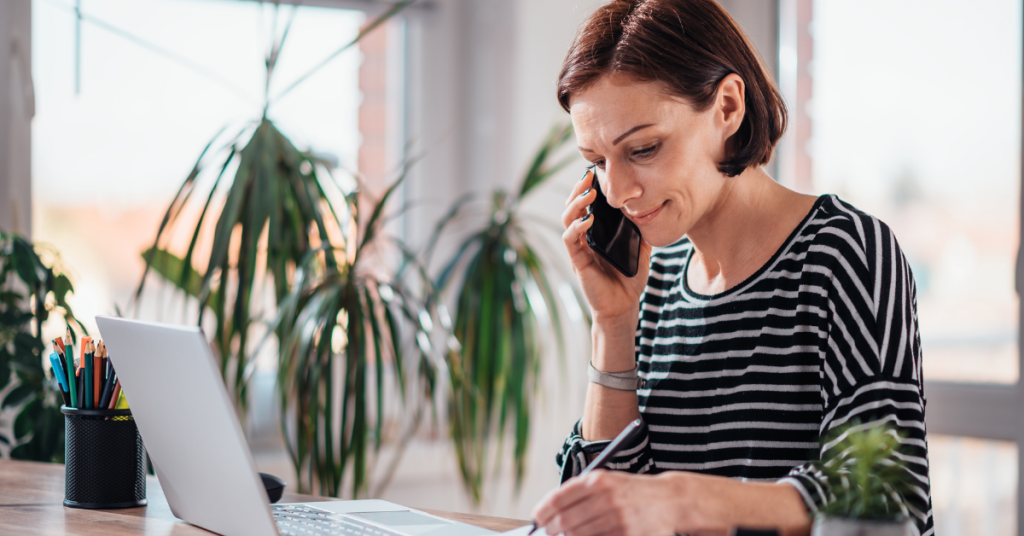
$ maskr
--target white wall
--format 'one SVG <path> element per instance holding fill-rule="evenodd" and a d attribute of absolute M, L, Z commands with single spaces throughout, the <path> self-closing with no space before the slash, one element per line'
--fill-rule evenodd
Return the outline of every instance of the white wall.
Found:
<path fill-rule="evenodd" d="M 31 0 L 2 0 L 0 4 L 0 230 L 16 232 L 25 236 L 31 236 L 30 126 L 34 107 L 31 82 Z"/>

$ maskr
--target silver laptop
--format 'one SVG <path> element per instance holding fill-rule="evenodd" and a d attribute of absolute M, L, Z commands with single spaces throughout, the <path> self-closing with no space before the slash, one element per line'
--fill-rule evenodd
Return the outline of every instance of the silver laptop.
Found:
<path fill-rule="evenodd" d="M 199 327 L 168 325 L 97 316 L 98 325 L 172 513 L 180 519 L 224 536 L 301 535 L 321 535 L 472 536 L 490 534 L 494 531 L 448 520 L 382 500 L 331 501 L 296 504 L 270 504 L 208 343 Z"/>

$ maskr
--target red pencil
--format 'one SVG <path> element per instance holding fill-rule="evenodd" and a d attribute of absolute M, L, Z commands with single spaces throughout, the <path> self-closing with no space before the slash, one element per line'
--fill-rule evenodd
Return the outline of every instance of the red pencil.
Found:
<path fill-rule="evenodd" d="M 112 394 L 111 399 L 108 405 L 108 409 L 115 409 L 117 402 L 121 389 L 119 379 L 115 384 Z"/>
<path fill-rule="evenodd" d="M 102 383 L 101 379 L 102 375 L 102 358 L 95 350 L 94 344 L 90 341 L 90 348 L 93 354 L 93 377 L 89 380 L 93 381 L 93 407 L 99 408 L 99 401 L 102 387 Z"/>

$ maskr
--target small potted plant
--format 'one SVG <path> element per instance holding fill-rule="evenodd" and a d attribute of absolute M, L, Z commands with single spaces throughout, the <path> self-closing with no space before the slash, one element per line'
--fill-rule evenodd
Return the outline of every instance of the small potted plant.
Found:
<path fill-rule="evenodd" d="M 909 518 L 905 495 L 909 488 L 909 473 L 900 459 L 896 456 L 900 446 L 900 436 L 889 424 L 864 428 L 855 424 L 833 436 L 834 439 L 843 438 L 829 450 L 835 454 L 824 461 L 820 469 L 828 482 L 832 498 L 816 515 L 811 536 L 908 536 L 914 533 L 913 522 Z"/>

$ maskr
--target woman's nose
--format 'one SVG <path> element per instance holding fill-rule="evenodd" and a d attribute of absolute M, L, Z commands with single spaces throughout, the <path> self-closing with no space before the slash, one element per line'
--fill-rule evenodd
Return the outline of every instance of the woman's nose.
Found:
<path fill-rule="evenodd" d="M 609 164 L 606 169 L 604 185 L 601 188 L 610 206 L 617 209 L 621 209 L 629 200 L 639 196 L 640 192 L 639 186 L 627 168 L 619 167 L 614 168 Z"/>

